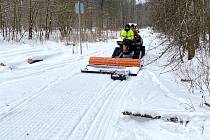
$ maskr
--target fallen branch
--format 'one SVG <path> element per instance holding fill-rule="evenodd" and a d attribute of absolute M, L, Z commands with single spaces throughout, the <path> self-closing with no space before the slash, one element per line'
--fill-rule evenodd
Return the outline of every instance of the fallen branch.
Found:
<path fill-rule="evenodd" d="M 6 64 L 2 63 L 0 63 L 0 66 L 6 66 Z"/>
<path fill-rule="evenodd" d="M 134 113 L 126 111 L 122 112 L 123 114 L 124 115 L 136 116 L 141 117 L 153 119 L 159 119 L 162 117 L 160 116 L 154 116 L 147 114 Z"/>
<path fill-rule="evenodd" d="M 181 79 L 182 82 L 192 82 L 194 80 L 190 79 Z"/>
<path fill-rule="evenodd" d="M 210 104 L 206 102 L 205 96 L 203 95 L 202 94 L 203 101 L 204 99 L 204 104 L 209 107 L 210 107 Z"/>
<path fill-rule="evenodd" d="M 210 107 L 210 104 L 206 102 L 204 104 L 209 107 Z"/>
<path fill-rule="evenodd" d="M 185 127 L 189 122 L 187 119 L 187 121 L 183 121 L 183 119 L 181 119 L 175 116 L 176 117 L 167 117 L 163 116 L 165 117 L 161 116 L 155 116 L 148 114 L 134 113 L 126 111 L 122 112 L 123 115 L 125 115 L 139 117 L 147 118 L 152 119 L 160 119 L 171 122 L 183 124 L 185 123 Z"/>

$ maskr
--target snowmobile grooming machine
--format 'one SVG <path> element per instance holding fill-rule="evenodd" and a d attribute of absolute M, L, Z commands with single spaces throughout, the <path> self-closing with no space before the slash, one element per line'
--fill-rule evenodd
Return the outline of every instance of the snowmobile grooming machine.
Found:
<path fill-rule="evenodd" d="M 145 48 L 143 45 L 143 41 L 141 37 L 139 37 L 141 38 L 137 40 L 139 41 L 135 41 L 131 44 L 131 48 L 130 48 L 122 41 L 117 41 L 118 47 L 116 47 L 112 55 L 112 57 L 90 57 L 89 60 L 89 64 L 85 67 L 87 68 L 82 69 L 81 72 L 88 73 L 110 74 L 111 74 L 111 79 L 116 80 L 125 80 L 130 76 L 136 76 L 143 65 L 141 59 L 145 54 Z"/>

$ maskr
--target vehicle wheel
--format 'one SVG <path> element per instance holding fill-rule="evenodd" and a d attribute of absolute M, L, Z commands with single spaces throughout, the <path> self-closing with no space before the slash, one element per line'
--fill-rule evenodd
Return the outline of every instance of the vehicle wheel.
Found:
<path fill-rule="evenodd" d="M 145 55 L 145 46 L 141 46 L 141 57 L 142 59 Z"/>
<path fill-rule="evenodd" d="M 120 57 L 118 56 L 120 55 L 122 51 L 120 47 L 116 47 L 112 55 L 112 58 Z"/>

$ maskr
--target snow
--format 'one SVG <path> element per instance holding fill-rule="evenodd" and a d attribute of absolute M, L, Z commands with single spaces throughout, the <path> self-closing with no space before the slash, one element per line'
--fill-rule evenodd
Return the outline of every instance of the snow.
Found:
<path fill-rule="evenodd" d="M 165 62 L 161 60 L 149 65 L 146 64 L 160 51 L 157 47 L 162 41 L 157 38 L 158 34 L 153 32 L 150 28 L 141 29 L 140 33 L 143 37 L 147 52 L 143 60 L 145 65 L 136 77 L 130 77 L 125 81 L 115 81 L 111 80 L 110 75 L 93 74 L 81 73 L 80 70 L 85 67 L 90 56 L 110 56 L 117 45 L 114 39 L 106 42 L 87 43 L 83 44 L 83 56 L 76 53 L 72 54 L 73 46 L 69 46 L 62 42 L 48 41 L 43 43 L 26 41 L 21 43 L 1 42 L 0 49 L 0 63 L 4 63 L 7 66 L 0 66 L 0 140 L 29 139 L 55 139 L 59 140 L 63 139 L 78 140 L 178 140 L 206 140 L 210 139 L 210 115 L 209 108 L 205 106 L 201 106 L 202 100 L 201 96 L 199 92 L 194 94 L 189 93 L 187 87 L 178 79 L 174 73 L 160 74 L 163 70 L 158 66 Z M 161 115 L 164 119 L 149 119 L 122 115 L 122 111 L 129 111 L 134 113 L 138 113 L 156 115 Z M 165 120 L 172 116 L 179 118 L 185 122 L 190 121 L 187 123 L 176 123 Z M 37 58 L 44 60 L 33 64 L 27 64 L 27 58 Z"/>

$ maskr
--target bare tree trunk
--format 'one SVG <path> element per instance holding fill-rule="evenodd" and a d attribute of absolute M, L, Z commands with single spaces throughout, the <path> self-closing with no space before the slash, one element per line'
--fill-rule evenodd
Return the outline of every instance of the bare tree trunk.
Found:
<path fill-rule="evenodd" d="M 3 30 L 3 17 L 2 4 L 2 0 L 0 0 L 0 29 Z"/>
<path fill-rule="evenodd" d="M 13 19 L 13 23 L 12 36 L 12 41 L 14 39 L 15 33 L 16 19 L 16 0 L 14 0 L 14 1 L 13 5 L 14 3 L 13 11 L 13 17 L 14 15 Z"/>
<path fill-rule="evenodd" d="M 209 10 L 208 21 L 208 28 L 209 40 L 209 50 L 208 48 L 209 51 L 209 55 L 210 53 L 210 12 Z"/>
<path fill-rule="evenodd" d="M 32 39 L 33 25 L 32 12 L 32 0 L 30 0 L 29 3 L 29 40 Z"/>
<path fill-rule="evenodd" d="M 188 56 L 188 60 L 191 60 L 195 55 L 195 51 L 194 42 L 192 37 L 189 37 L 187 40 Z"/>
<path fill-rule="evenodd" d="M 45 39 L 48 40 L 49 38 L 49 29 L 48 25 L 49 13 L 49 4 L 50 0 L 47 0 L 47 4 L 46 15 L 46 20 L 45 27 L 46 25 L 45 34 Z"/>

